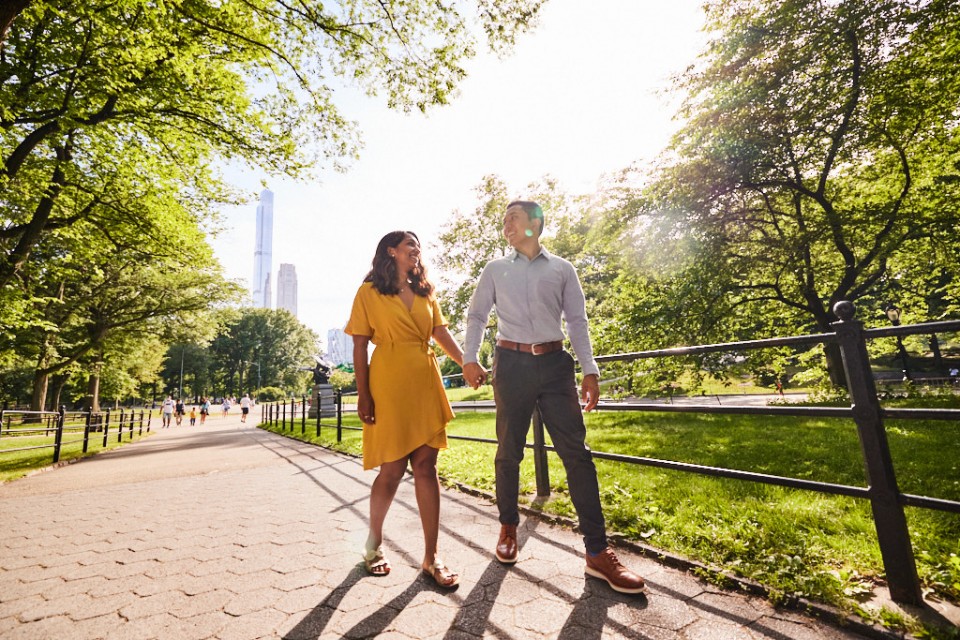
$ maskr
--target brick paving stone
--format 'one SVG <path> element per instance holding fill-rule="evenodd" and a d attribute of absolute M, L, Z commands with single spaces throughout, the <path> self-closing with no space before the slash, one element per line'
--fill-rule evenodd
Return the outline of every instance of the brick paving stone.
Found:
<path fill-rule="evenodd" d="M 221 640 L 253 640 L 259 638 L 275 637 L 277 630 L 287 621 L 287 615 L 274 609 L 262 609 L 239 618 L 233 618 L 228 620 L 217 636 Z"/>
<path fill-rule="evenodd" d="M 217 611 L 177 620 L 164 628 L 162 638 L 167 638 L 179 640 L 201 640 L 216 637 L 219 632 L 227 625 L 231 618 L 222 612 Z"/>
<path fill-rule="evenodd" d="M 51 638 L 73 638 L 73 630 L 76 626 L 75 622 L 66 616 L 55 616 L 29 621 L 22 621 L 18 626 L 11 629 L 4 634 L 4 640 L 33 640 Z"/>
<path fill-rule="evenodd" d="M 188 596 L 178 591 L 169 591 L 139 598 L 119 610 L 120 615 L 129 620 L 139 618 L 146 618 L 164 612 L 168 612 L 186 604 Z"/>
<path fill-rule="evenodd" d="M 240 594 L 236 594 L 224 604 L 223 611 L 231 616 L 238 617 L 267 608 L 272 607 L 285 593 L 272 587 L 262 587 L 264 588 L 245 592 Z"/>

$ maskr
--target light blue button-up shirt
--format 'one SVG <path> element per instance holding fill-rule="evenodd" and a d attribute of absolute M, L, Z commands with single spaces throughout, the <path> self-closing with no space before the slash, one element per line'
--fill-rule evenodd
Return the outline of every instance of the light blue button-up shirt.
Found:
<path fill-rule="evenodd" d="M 515 250 L 506 257 L 491 261 L 485 266 L 469 306 L 463 358 L 464 363 L 477 362 L 478 351 L 491 309 L 495 307 L 498 319 L 498 338 L 524 343 L 538 343 L 556 341 L 564 338 L 561 322 L 565 321 L 571 344 L 584 374 L 599 374 L 589 337 L 584 295 L 575 269 L 572 264 L 541 247 L 541 252 L 532 260 Z"/>

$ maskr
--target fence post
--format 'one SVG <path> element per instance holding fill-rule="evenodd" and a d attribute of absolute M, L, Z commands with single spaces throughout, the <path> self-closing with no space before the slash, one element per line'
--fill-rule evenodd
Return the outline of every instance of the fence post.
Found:
<path fill-rule="evenodd" d="M 286 427 L 286 408 L 287 406 L 285 401 L 281 403 L 282 408 L 281 425 L 281 431 L 285 431 Z"/>
<path fill-rule="evenodd" d="M 65 406 L 61 405 L 58 411 L 56 432 L 55 433 L 55 439 L 53 461 L 56 464 L 60 458 L 63 432 L 65 420 Z"/>
<path fill-rule="evenodd" d="M 551 493 L 550 489 L 549 472 L 547 457 L 547 452 L 545 448 L 544 426 L 539 406 L 537 403 L 533 415 L 533 428 L 534 442 L 533 455 L 534 461 L 537 492 L 538 497 L 549 497 Z"/>
<path fill-rule="evenodd" d="M 104 421 L 104 425 L 103 448 L 106 448 L 108 443 L 108 433 L 110 418 L 110 408 L 108 407 L 105 413 L 100 413 Z"/>
<path fill-rule="evenodd" d="M 295 427 L 296 409 L 296 402 L 294 397 L 291 397 L 290 406 L 290 427 L 291 433 L 293 432 Z"/>
<path fill-rule="evenodd" d="M 117 442 L 122 444 L 122 436 L 124 427 L 125 411 L 122 407 L 120 410 L 120 414 L 118 422 L 118 438 Z"/>
<path fill-rule="evenodd" d="M 306 410 L 307 404 L 306 397 L 302 395 L 301 408 L 301 432 L 303 436 L 306 432 Z"/>
<path fill-rule="evenodd" d="M 832 309 L 840 321 L 833 323 L 841 351 L 851 402 L 851 406 L 864 458 L 871 506 L 890 593 L 893 600 L 901 603 L 922 604 L 922 595 L 907 524 L 893 465 L 863 333 L 863 323 L 854 319 L 855 307 L 850 301 L 839 301 Z"/>
<path fill-rule="evenodd" d="M 342 441 L 342 393 L 339 389 L 336 393 L 337 417 L 337 430 L 336 439 L 338 443 Z"/>
<path fill-rule="evenodd" d="M 86 417 L 85 422 L 83 442 L 82 451 L 84 453 L 88 453 L 89 435 L 91 425 L 92 415 L 92 410 L 86 412 Z"/>

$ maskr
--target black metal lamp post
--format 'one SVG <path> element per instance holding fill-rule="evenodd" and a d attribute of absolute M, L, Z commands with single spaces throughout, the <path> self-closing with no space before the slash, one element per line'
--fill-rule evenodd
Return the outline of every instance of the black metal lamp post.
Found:
<path fill-rule="evenodd" d="M 909 370 L 908 359 L 907 353 L 903 344 L 902 337 L 898 335 L 897 340 L 899 355 L 902 361 L 904 379 L 908 381 L 912 381 L 912 377 Z M 900 317 L 901 310 L 895 304 L 888 303 L 884 310 L 888 318 L 893 326 L 898 326 L 901 324 Z"/>

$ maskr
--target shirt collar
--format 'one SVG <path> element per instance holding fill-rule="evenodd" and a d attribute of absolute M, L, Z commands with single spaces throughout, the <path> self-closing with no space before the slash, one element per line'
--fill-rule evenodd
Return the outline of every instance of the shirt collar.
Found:
<path fill-rule="evenodd" d="M 530 259 L 530 263 L 540 257 L 548 260 L 554 256 L 545 248 L 541 244 L 540 249 L 540 253 L 531 260 Z M 517 249 L 513 249 L 512 255 L 510 255 L 511 262 L 515 262 L 521 255 Z"/>

